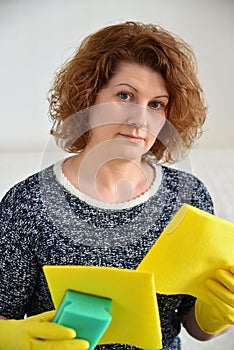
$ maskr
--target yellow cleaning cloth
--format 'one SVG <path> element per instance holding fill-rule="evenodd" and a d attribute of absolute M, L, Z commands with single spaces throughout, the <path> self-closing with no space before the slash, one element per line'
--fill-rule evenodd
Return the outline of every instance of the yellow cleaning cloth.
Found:
<path fill-rule="evenodd" d="M 205 281 L 209 278 L 215 279 L 215 270 L 222 268 L 230 268 L 234 263 L 234 224 L 211 214 L 191 206 L 184 204 L 171 220 L 157 241 L 139 265 L 137 271 L 150 271 L 154 273 L 156 292 L 164 294 L 189 294 L 194 296 L 205 302 L 209 303 L 209 299 L 206 296 L 206 290 Z"/>
<path fill-rule="evenodd" d="M 86 266 L 45 266 L 43 267 L 55 307 L 58 307 L 67 289 L 69 289 L 112 299 L 112 309 L 110 313 L 112 316 L 112 321 L 98 344 L 117 343 L 122 343 L 131 345 L 146 349 L 162 349 L 162 339 L 159 315 L 154 282 L 154 277 L 152 273 L 148 272 L 130 270 L 114 268 Z"/>

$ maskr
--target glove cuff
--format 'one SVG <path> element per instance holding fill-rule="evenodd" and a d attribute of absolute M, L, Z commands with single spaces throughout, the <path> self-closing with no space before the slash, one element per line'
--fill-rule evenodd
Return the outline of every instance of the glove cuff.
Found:
<path fill-rule="evenodd" d="M 201 329 L 203 331 L 208 334 L 215 334 L 219 333 L 228 327 L 228 324 L 224 324 L 221 320 L 220 321 L 217 314 L 216 316 L 215 310 L 209 305 L 197 300 L 195 304 L 195 318 L 198 325 Z"/>

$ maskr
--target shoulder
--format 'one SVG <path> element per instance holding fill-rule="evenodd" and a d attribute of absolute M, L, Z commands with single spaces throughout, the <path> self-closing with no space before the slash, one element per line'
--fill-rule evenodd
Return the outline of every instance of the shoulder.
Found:
<path fill-rule="evenodd" d="M 34 204 L 40 201 L 41 193 L 41 182 L 44 177 L 51 178 L 53 174 L 52 166 L 49 167 L 34 174 L 30 176 L 16 184 L 11 188 L 9 189 L 2 199 L 0 203 L 0 208 L 1 214 L 5 210 L 9 211 L 14 208 L 20 210 L 20 208 L 33 207 Z"/>
<path fill-rule="evenodd" d="M 209 212 L 214 213 L 214 206 L 212 198 L 206 186 L 199 178 L 192 174 L 188 172 L 176 169 L 170 167 L 162 166 L 162 183 L 164 187 L 168 190 L 173 191 L 176 195 L 180 197 L 182 202 L 190 204 L 199 208 L 200 209 L 205 210 Z"/>
<path fill-rule="evenodd" d="M 202 185 L 204 186 L 203 182 L 197 177 L 194 175 L 188 172 L 174 168 L 166 166 L 162 165 L 164 166 L 161 166 L 164 178 L 167 182 L 176 181 L 174 182 L 184 181 L 185 183 L 192 184 L 198 186 Z"/>

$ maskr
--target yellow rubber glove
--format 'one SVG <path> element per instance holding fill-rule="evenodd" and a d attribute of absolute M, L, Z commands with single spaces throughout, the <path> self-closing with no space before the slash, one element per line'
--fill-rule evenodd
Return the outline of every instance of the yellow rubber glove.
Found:
<path fill-rule="evenodd" d="M 200 328 L 204 331 L 209 334 L 214 334 L 219 332 L 225 329 L 229 325 L 234 325 L 234 265 L 229 270 L 225 270 L 221 269 L 216 272 L 216 280 L 211 279 L 207 280 L 208 296 L 210 300 L 210 304 L 203 303 L 199 300 L 196 301 L 195 310 L 195 316 L 198 324 Z"/>
<path fill-rule="evenodd" d="M 86 340 L 74 339 L 76 335 L 75 330 L 51 322 L 56 311 L 50 311 L 22 320 L 0 320 L 0 349 L 3 350 L 54 350 L 85 350 L 89 348 L 89 344 Z"/>

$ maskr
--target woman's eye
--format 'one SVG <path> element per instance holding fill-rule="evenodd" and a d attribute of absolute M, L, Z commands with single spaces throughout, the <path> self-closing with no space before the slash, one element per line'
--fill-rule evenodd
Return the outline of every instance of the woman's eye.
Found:
<path fill-rule="evenodd" d="M 129 93 L 123 92 L 121 92 L 117 95 L 119 96 L 121 100 L 126 101 L 132 100 L 131 99 L 131 95 Z"/>
<path fill-rule="evenodd" d="M 164 107 L 164 104 L 160 102 L 156 101 L 154 101 L 150 103 L 150 106 L 155 109 L 160 109 Z"/>

